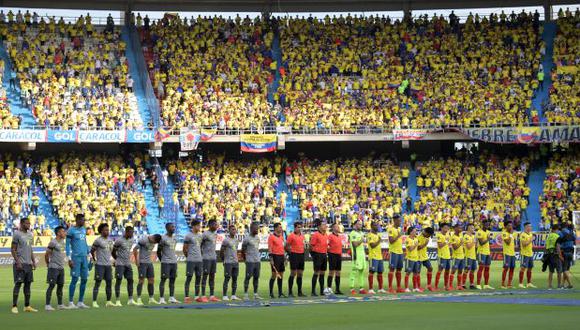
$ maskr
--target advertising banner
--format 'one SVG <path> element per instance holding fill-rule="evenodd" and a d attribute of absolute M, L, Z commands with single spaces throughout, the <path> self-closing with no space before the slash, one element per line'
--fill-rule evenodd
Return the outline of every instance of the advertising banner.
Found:
<path fill-rule="evenodd" d="M 0 130 L 0 142 L 46 142 L 46 134 L 47 134 L 46 130 L 21 129 L 10 129 L 8 130 Z"/>
<path fill-rule="evenodd" d="M 566 142 L 580 142 L 580 125 L 574 126 L 557 126 L 535 127 L 507 127 L 485 128 L 470 128 L 460 129 L 459 131 L 473 139 L 491 143 L 507 143 L 522 144 L 543 143 Z"/>
<path fill-rule="evenodd" d="M 126 131 L 108 131 L 102 130 L 104 131 L 94 130 L 79 130 L 77 133 L 77 142 L 82 143 L 90 142 L 95 143 L 118 143 L 125 142 Z"/>
<path fill-rule="evenodd" d="M 394 140 L 400 141 L 401 140 L 420 140 L 424 138 L 427 134 L 432 133 L 428 130 L 414 129 L 395 129 L 394 128 L 393 133 Z"/>
<path fill-rule="evenodd" d="M 155 140 L 155 132 L 152 130 L 127 130 L 126 133 L 126 141 L 124 142 L 133 143 L 147 143 L 154 142 Z"/>

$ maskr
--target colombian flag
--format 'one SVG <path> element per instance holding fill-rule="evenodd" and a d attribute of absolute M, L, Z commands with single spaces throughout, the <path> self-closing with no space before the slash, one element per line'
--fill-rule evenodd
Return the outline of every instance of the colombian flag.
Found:
<path fill-rule="evenodd" d="M 155 140 L 158 142 L 160 142 L 170 137 L 170 136 L 169 132 L 162 128 L 159 128 L 157 132 L 155 134 Z"/>
<path fill-rule="evenodd" d="M 519 127 L 516 131 L 516 140 L 518 143 L 525 144 L 530 144 L 534 142 L 539 138 L 540 132 L 540 128 L 538 127 Z"/>
<path fill-rule="evenodd" d="M 277 145 L 277 134 L 246 134 L 240 136 L 241 148 L 241 152 L 254 153 L 258 153 L 275 152 Z"/>
<path fill-rule="evenodd" d="M 201 135 L 201 141 L 207 141 L 211 139 L 216 133 L 218 131 L 215 129 L 201 129 L 200 133 Z"/>

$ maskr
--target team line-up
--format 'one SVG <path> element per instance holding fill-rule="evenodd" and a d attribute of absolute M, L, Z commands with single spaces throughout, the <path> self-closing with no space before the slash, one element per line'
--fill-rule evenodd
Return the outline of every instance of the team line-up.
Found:
<path fill-rule="evenodd" d="M 101 283 L 105 281 L 106 307 L 122 306 L 120 296 L 122 280 L 126 280 L 128 299 L 127 305 L 143 306 L 141 295 L 146 281 L 149 304 L 181 303 L 175 298 L 175 282 L 178 274 L 176 247 L 175 224 L 166 224 L 166 233 L 141 237 L 135 245 L 133 227 L 127 227 L 123 236 L 114 241 L 109 238 L 109 226 L 103 222 L 98 228 L 99 236 L 89 249 L 86 238 L 85 216 L 78 214 L 71 228 L 55 227 L 55 237 L 47 246 L 45 260 L 48 267 L 45 311 L 55 311 L 51 305 L 52 293 L 55 287 L 59 310 L 67 309 L 90 308 L 83 301 L 90 271 L 94 267 L 93 308 L 99 308 L 97 301 Z M 379 223 L 372 223 L 370 233 L 362 233 L 362 221 L 357 221 L 348 236 L 351 256 L 350 289 L 352 294 L 423 292 L 420 275 L 423 267 L 427 269 L 427 290 L 466 290 L 468 277 L 470 289 L 495 289 L 489 285 L 491 259 L 489 242 L 494 236 L 487 221 L 483 221 L 478 231 L 472 223 L 466 226 L 441 224 L 437 233 L 429 227 L 420 230 L 412 226 L 403 233 L 400 217 L 395 216 L 392 225 L 386 228 L 389 246 L 388 292 L 383 286 L 384 266 Z M 279 298 L 294 297 L 294 285 L 296 281 L 297 297 L 304 297 L 302 281 L 305 264 L 305 254 L 308 249 L 313 262 L 311 296 L 343 294 L 340 289 L 343 244 L 339 224 L 333 224 L 329 230 L 327 223 L 321 221 L 307 243 L 302 232 L 302 224 L 298 222 L 286 239 L 281 224 L 277 222 L 268 238 L 268 248 L 271 270 L 269 285 L 270 298 L 274 298 L 274 285 Z M 239 271 L 238 248 L 240 244 L 236 227 L 230 226 L 219 251 L 216 252 L 217 220 L 208 221 L 208 230 L 202 232 L 202 223 L 196 220 L 191 223 L 191 231 L 184 238 L 183 250 L 186 260 L 185 303 L 220 302 L 215 293 L 215 276 L 217 268 L 218 252 L 224 268 L 223 301 L 242 300 L 236 296 Z M 23 218 L 13 236 L 11 251 L 13 258 L 14 287 L 12 313 L 18 314 L 18 300 L 21 287 L 25 298 L 25 312 L 37 312 L 30 304 L 33 275 L 36 265 L 33 253 L 33 236 L 28 218 Z M 569 239 L 559 231 L 559 225 L 554 225 L 546 240 L 544 267 L 549 269 L 549 285 L 551 289 L 553 272 L 557 272 L 558 288 L 572 287 L 569 271 L 573 253 L 567 247 Z M 261 301 L 258 291 L 261 264 L 260 253 L 259 223 L 251 223 L 249 234 L 242 240 L 240 254 L 245 263 L 244 299 L 249 300 L 250 280 L 253 285 L 253 299 Z M 536 288 L 532 282 L 533 257 L 532 244 L 534 237 L 530 223 L 526 223 L 519 237 L 521 268 L 519 275 L 519 288 Z M 516 265 L 515 246 L 516 236 L 511 223 L 507 222 L 501 236 L 503 244 L 503 257 L 502 288 L 511 288 Z M 431 277 L 434 271 L 427 253 L 427 246 L 434 234 L 436 239 L 439 262 L 434 282 Z M 154 298 L 155 275 L 151 257 L 156 244 L 157 256 L 161 263 L 161 279 L 159 283 L 159 301 Z M 68 304 L 62 303 L 66 264 L 72 269 Z M 287 297 L 283 291 L 283 282 L 287 261 L 291 264 Z M 138 271 L 137 297 L 133 293 L 134 281 L 131 254 Z M 115 270 L 115 290 L 116 302 L 112 302 L 113 266 Z M 80 279 L 78 304 L 74 303 L 75 291 Z M 168 281 L 169 299 L 165 301 L 165 285 Z M 190 297 L 190 284 L 194 281 L 194 297 Z M 365 273 L 368 267 L 368 290 L 365 288 Z M 378 284 L 376 293 L 374 282 L 375 274 Z M 403 283 L 402 271 L 406 272 Z M 408 279 L 412 279 L 412 290 Z"/>

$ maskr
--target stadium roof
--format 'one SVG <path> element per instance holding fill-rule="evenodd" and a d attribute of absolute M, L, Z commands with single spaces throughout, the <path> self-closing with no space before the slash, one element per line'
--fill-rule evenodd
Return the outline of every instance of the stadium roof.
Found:
<path fill-rule="evenodd" d="M 54 8 L 82 9 L 124 11 L 128 9 L 135 11 L 203 11 L 256 12 L 332 12 L 349 11 L 353 12 L 370 11 L 388 11 L 411 10 L 440 9 L 471 8 L 509 7 L 557 5 L 576 4 L 579 0 L 512 0 L 508 1 L 496 0 L 475 0 L 471 1 L 459 0 L 320 0 L 316 1 L 306 0 L 96 0 L 90 1 L 68 0 L 0 0 L 0 7 Z"/>

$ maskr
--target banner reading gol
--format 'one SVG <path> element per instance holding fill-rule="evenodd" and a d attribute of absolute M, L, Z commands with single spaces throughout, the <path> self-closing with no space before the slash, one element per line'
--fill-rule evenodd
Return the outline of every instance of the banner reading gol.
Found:
<path fill-rule="evenodd" d="M 255 153 L 259 153 L 272 152 L 276 150 L 277 140 L 277 134 L 246 134 L 240 136 L 241 148 L 241 152 Z"/>

